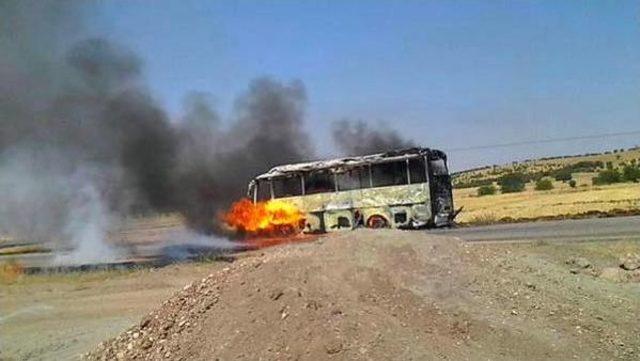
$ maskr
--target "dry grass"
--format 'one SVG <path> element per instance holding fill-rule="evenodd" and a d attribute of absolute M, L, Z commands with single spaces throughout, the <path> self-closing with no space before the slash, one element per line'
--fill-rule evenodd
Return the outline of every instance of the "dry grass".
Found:
<path fill-rule="evenodd" d="M 525 219 L 573 215 L 595 211 L 602 212 L 610 212 L 614 210 L 636 210 L 640 208 L 640 183 L 626 183 L 595 187 L 591 186 L 580 186 L 574 189 L 560 182 L 554 182 L 554 189 L 549 191 L 534 191 L 531 184 L 527 184 L 525 191 L 520 193 L 500 194 L 478 197 L 476 188 L 454 189 L 454 201 L 457 207 L 464 206 L 463 212 L 458 216 L 457 221 L 461 223 L 490 223 L 492 217 L 496 222 L 502 218 Z"/>
<path fill-rule="evenodd" d="M 21 254 L 33 253 L 42 252 L 46 252 L 49 250 L 39 245 L 33 244 L 26 245 L 20 245 L 0 248 L 0 256 L 14 255 Z"/>
<path fill-rule="evenodd" d="M 0 263 L 0 284 L 5 285 L 12 284 L 16 282 L 24 273 L 24 269 L 22 265 L 14 260 L 10 260 L 2 263 Z"/>

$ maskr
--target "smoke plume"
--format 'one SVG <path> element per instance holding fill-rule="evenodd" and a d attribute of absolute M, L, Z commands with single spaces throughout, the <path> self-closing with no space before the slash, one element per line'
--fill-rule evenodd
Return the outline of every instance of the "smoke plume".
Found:
<path fill-rule="evenodd" d="M 202 230 L 216 229 L 216 216 L 234 201 L 245 195 L 245 186 L 252 177 L 276 165 L 308 159 L 313 156 L 313 150 L 309 145 L 309 138 L 303 128 L 306 95 L 304 87 L 300 81 L 285 84 L 266 78 L 260 78 L 251 82 L 247 91 L 236 100 L 233 122 L 227 130 L 218 129 L 218 117 L 209 102 L 203 101 L 202 95 L 192 100 L 183 121 L 179 125 L 185 144 L 180 150 L 177 173 L 181 210 L 193 227 Z"/>
<path fill-rule="evenodd" d="M 232 114 L 226 120 L 220 116 L 208 94 L 196 92 L 186 95 L 183 115 L 177 119 L 170 119 L 165 110 L 154 99 L 143 80 L 143 62 L 132 52 L 106 39 L 82 37 L 82 3 L 71 1 L 0 1 L 0 12 L 7 21 L 0 22 L 0 234 L 46 243 L 57 249 L 74 251 L 59 262 L 95 262 L 114 259 L 121 255 L 106 240 L 122 221 L 131 216 L 163 212 L 181 212 L 194 232 L 207 233 L 220 231 L 217 216 L 234 201 L 243 196 L 247 182 L 254 176 L 276 165 L 311 159 L 314 153 L 304 126 L 304 112 L 307 101 L 305 86 L 299 81 L 284 83 L 268 78 L 254 79 L 235 102 Z M 371 153 L 414 145 L 391 130 L 369 128 L 364 122 L 340 121 L 333 126 L 334 140 L 343 153 L 353 155 Z"/>
<path fill-rule="evenodd" d="M 340 120 L 332 124 L 332 138 L 338 149 L 344 155 L 352 156 L 371 154 L 383 152 L 390 150 L 414 147 L 415 143 L 413 141 L 402 138 L 398 132 L 381 125 L 377 128 L 369 124 L 362 121 L 358 121 Z"/>
<path fill-rule="evenodd" d="M 192 93 L 186 99 L 184 116 L 172 122 L 160 105 L 156 103 L 142 80 L 142 62 L 134 53 L 107 40 L 98 38 L 81 39 L 82 25 L 77 22 L 82 11 L 75 2 L 39 1 L 5 1 L 0 4 L 0 12 L 7 21 L 0 23 L 0 203 L 0 234 L 49 243 L 55 248 L 74 250 L 70 258 L 74 261 L 112 260 L 118 254 L 104 239 L 127 216 L 160 212 L 182 212 L 193 229 L 216 231 L 216 214 L 243 195 L 243 188 L 250 178 L 274 165 L 306 159 L 313 154 L 302 126 L 307 95 L 301 81 L 285 84 L 266 78 L 256 79 L 236 101 L 234 115 L 225 129 L 208 96 L 202 93 Z"/>

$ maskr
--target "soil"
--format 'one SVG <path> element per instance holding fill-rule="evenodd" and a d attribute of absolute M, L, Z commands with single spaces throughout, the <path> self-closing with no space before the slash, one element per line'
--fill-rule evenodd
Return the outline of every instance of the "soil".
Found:
<path fill-rule="evenodd" d="M 188 284 L 121 334 L 100 344 L 84 357 L 91 360 L 133 359 L 156 360 L 571 360 L 638 360 L 640 352 L 640 271 L 621 268 L 620 257 L 635 257 L 640 251 L 639 242 L 593 242 L 578 244 L 467 244 L 455 238 L 395 230 L 360 230 L 326 236 L 309 243 L 291 244 L 250 252 L 228 265 L 211 267 L 210 275 Z"/>
<path fill-rule="evenodd" d="M 228 262 L 196 263 L 174 265 L 158 269 L 145 268 L 120 271 L 113 270 L 107 271 L 59 273 L 32 275 L 22 274 L 11 284 L 0 284 L 0 360 L 6 361 L 31 360 L 77 360 L 101 341 L 117 335 L 136 322 L 145 314 L 161 306 L 162 302 L 193 279 L 202 278 L 216 269 L 224 268 Z"/>

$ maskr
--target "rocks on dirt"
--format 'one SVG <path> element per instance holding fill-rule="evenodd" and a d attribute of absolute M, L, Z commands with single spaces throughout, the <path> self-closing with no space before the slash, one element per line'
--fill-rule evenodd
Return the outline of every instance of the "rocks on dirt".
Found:
<path fill-rule="evenodd" d="M 608 268 L 603 268 L 599 274 L 599 277 L 610 281 L 618 283 L 635 282 L 640 282 L 640 268 L 630 271 L 625 269 L 621 267 L 606 267 Z"/>
<path fill-rule="evenodd" d="M 326 344 L 325 347 L 326 352 L 331 355 L 336 354 L 342 351 L 343 347 L 342 341 L 335 339 Z"/>
<path fill-rule="evenodd" d="M 591 267 L 592 265 L 590 261 L 584 257 L 573 257 L 566 261 L 567 264 L 574 267 L 578 269 L 585 269 Z"/>
<path fill-rule="evenodd" d="M 462 249 L 458 240 L 405 232 L 364 231 L 327 236 L 322 247 L 308 244 L 269 249 L 259 259 L 245 258 L 203 280 L 187 285 L 127 332 L 98 346 L 87 358 L 93 360 L 182 360 L 205 359 L 238 360 L 313 360 L 442 359 L 449 355 L 454 359 L 487 359 L 499 352 L 503 359 L 518 359 L 522 348 L 527 348 L 534 359 L 570 359 L 572 355 L 549 343 L 541 344 L 540 324 L 560 325 L 554 332 L 585 358 L 605 359 L 622 346 L 607 341 L 599 344 L 593 340 L 601 334 L 624 341 L 626 345 L 638 335 L 634 327 L 621 328 L 624 320 L 635 315 L 628 287 L 613 287 L 601 293 L 604 280 L 589 280 L 567 276 L 567 269 L 617 282 L 624 282 L 640 274 L 640 267 L 628 272 L 624 267 L 634 267 L 633 262 L 610 262 L 609 268 L 601 269 L 584 257 L 572 257 L 563 267 L 564 255 L 548 267 L 548 258 L 523 257 L 524 248 L 512 248 L 518 257 L 495 246 Z M 495 335 L 504 328 L 506 337 L 496 339 Z M 609 312 L 613 300 L 616 311 Z M 595 253 L 592 260 L 601 262 Z"/>
<path fill-rule="evenodd" d="M 606 267 L 608 268 L 603 268 L 599 276 L 600 278 L 614 282 L 623 282 L 624 280 L 624 271 L 619 268 L 615 267 Z"/>
<path fill-rule="evenodd" d="M 629 253 L 624 256 L 620 258 L 620 262 L 619 264 L 622 269 L 630 271 L 638 269 L 640 269 L 640 254 L 634 253 Z"/>

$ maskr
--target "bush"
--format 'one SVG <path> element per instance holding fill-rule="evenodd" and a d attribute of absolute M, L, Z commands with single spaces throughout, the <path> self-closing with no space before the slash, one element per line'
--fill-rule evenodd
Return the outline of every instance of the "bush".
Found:
<path fill-rule="evenodd" d="M 572 178 L 572 173 L 570 169 L 564 168 L 565 169 L 558 170 L 554 175 L 554 179 L 557 181 L 561 181 L 565 182 L 571 180 Z"/>
<path fill-rule="evenodd" d="M 575 188 L 576 186 L 576 181 L 572 179 L 571 179 L 568 184 L 570 184 L 568 185 L 572 188 Z"/>
<path fill-rule="evenodd" d="M 600 171 L 596 177 L 592 178 L 593 185 L 603 185 L 621 182 L 622 179 L 620 174 L 617 170 L 611 169 Z"/>
<path fill-rule="evenodd" d="M 623 168 L 622 175 L 623 181 L 632 182 L 638 182 L 640 179 L 640 168 L 628 165 Z"/>
<path fill-rule="evenodd" d="M 454 181 L 453 187 L 456 188 L 470 188 L 483 186 L 492 184 L 494 180 L 492 179 L 471 179 L 473 180 L 463 181 Z"/>
<path fill-rule="evenodd" d="M 498 184 L 500 185 L 502 193 L 509 193 L 520 192 L 524 190 L 526 181 L 526 178 L 524 174 L 517 172 L 513 172 L 515 173 L 510 173 L 503 176 L 498 179 Z"/>
<path fill-rule="evenodd" d="M 495 186 L 493 185 L 486 185 L 478 188 L 477 192 L 478 196 L 492 195 L 496 193 L 497 190 Z"/>
<path fill-rule="evenodd" d="M 535 185 L 535 190 L 543 191 L 544 190 L 549 190 L 553 189 L 553 185 L 550 179 L 541 179 L 537 181 Z"/>

